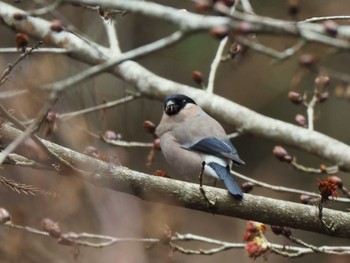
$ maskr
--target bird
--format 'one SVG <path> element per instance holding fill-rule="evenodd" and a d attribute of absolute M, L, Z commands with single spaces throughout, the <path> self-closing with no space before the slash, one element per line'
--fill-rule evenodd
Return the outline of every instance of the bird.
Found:
<path fill-rule="evenodd" d="M 164 112 L 155 132 L 160 140 L 160 148 L 166 160 L 175 171 L 184 176 L 202 175 L 209 176 L 219 179 L 224 183 L 230 194 L 239 199 L 243 199 L 243 194 L 240 188 L 230 174 L 230 168 L 232 164 L 239 165 L 246 164 L 240 158 L 235 148 L 230 141 L 226 133 L 220 123 L 210 116 L 191 98 L 182 94 L 174 94 L 167 97 L 164 101 Z"/>

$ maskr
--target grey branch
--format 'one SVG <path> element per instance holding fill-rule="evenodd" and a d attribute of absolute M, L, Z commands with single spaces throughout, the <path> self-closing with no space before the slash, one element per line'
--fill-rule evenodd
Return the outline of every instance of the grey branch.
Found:
<path fill-rule="evenodd" d="M 247 13 L 236 12 L 232 14 L 232 18 L 215 16 L 207 16 L 186 12 L 179 12 L 174 8 L 150 2 L 138 2 L 135 5 L 135 1 L 111 0 L 68 0 L 65 2 L 91 5 L 95 5 L 121 9 L 132 12 L 154 17 L 174 23 L 183 29 L 194 30 L 207 30 L 215 27 L 224 26 L 240 32 L 241 21 L 250 22 L 250 27 L 249 31 L 252 33 L 269 34 L 283 34 L 298 37 L 302 36 L 305 40 L 312 41 L 334 46 L 340 48 L 350 49 L 350 44 L 346 41 L 327 36 L 326 32 L 323 25 L 304 22 L 298 23 L 265 17 Z M 350 39 L 350 26 L 339 26 L 338 31 L 339 37 Z M 222 5 L 217 5 L 216 9 L 230 16 L 230 9 Z"/>
<path fill-rule="evenodd" d="M 176 32 L 166 37 L 146 45 L 140 47 L 112 58 L 108 60 L 102 64 L 96 65 L 87 69 L 79 74 L 71 77 L 67 79 L 50 84 L 46 85 L 43 89 L 51 90 L 57 92 L 62 92 L 65 88 L 70 87 L 78 83 L 91 78 L 102 72 L 106 71 L 115 66 L 127 60 L 134 59 L 143 55 L 148 54 L 174 44 L 179 41 L 185 36 L 185 32 L 181 31 L 176 31 Z"/>
<path fill-rule="evenodd" d="M 238 243 L 226 242 L 221 240 L 213 239 L 189 233 L 185 234 L 175 233 L 170 239 L 169 245 L 174 249 L 184 254 L 211 255 L 225 250 L 234 249 L 243 249 L 246 245 L 246 243 Z M 158 238 L 144 238 L 122 237 L 116 237 L 96 234 L 88 233 L 76 233 L 70 232 L 71 234 L 72 245 L 85 246 L 96 248 L 101 248 L 113 245 L 119 243 L 138 243 L 153 244 L 163 242 L 165 242 Z M 348 255 L 350 251 L 350 247 L 346 246 L 325 246 L 319 247 L 311 246 L 303 242 L 302 247 L 292 246 L 287 246 L 268 242 L 268 247 L 273 250 L 277 250 L 279 254 L 283 251 L 287 257 L 299 257 L 308 254 L 315 253 L 319 253 L 343 255 Z M 4 224 L 5 227 L 24 231 L 33 234 L 51 238 L 48 232 L 27 226 L 18 225 L 10 222 Z M 199 242 L 203 244 L 208 244 L 216 247 L 208 249 L 187 249 L 181 246 L 174 244 L 177 243 L 187 243 L 192 241 Z"/>
<path fill-rule="evenodd" d="M 200 105 L 208 112 L 219 120 L 235 127 L 242 133 L 248 134 L 265 139 L 295 147 L 312 154 L 339 165 L 340 168 L 350 171 L 350 147 L 343 143 L 330 137 L 315 131 L 310 131 L 285 122 L 264 116 L 220 96 L 208 94 L 204 91 L 199 90 L 187 85 L 183 85 L 165 78 L 159 77 L 133 61 L 126 61 L 121 64 L 109 72 L 123 79 L 132 85 L 134 85 L 142 95 L 155 99 L 161 100 L 168 95 L 176 93 L 184 93 L 196 99 L 197 103 Z M 53 34 L 50 30 L 50 23 L 43 19 L 29 16 L 25 19 L 25 23 L 14 19 L 14 13 L 25 13 L 21 10 L 4 3 L 0 1 L 0 16 L 7 25 L 32 36 L 41 39 L 49 39 L 51 44 L 62 47 L 62 42 L 70 52 L 70 56 L 80 61 L 93 65 L 99 64 L 108 60 L 110 50 L 92 42 L 87 43 L 84 39 L 80 38 L 76 35 L 69 32 L 63 31 L 58 34 Z M 201 22 L 210 23 L 218 25 L 219 23 L 213 21 L 210 17 L 206 21 L 202 16 Z M 114 3 L 124 3 L 129 6 L 132 1 L 118 1 Z M 350 33 L 350 26 L 345 26 L 343 31 Z M 214 21 L 220 20 L 221 22 L 227 18 L 215 17 Z M 137 6 L 142 6 L 145 4 L 152 4 L 147 2 L 139 2 Z M 322 26 L 320 25 L 304 23 L 308 26 Z M 149 12 L 156 12 L 156 9 Z M 111 3 L 115 1 L 107 1 Z"/>
<path fill-rule="evenodd" d="M 301 195 L 303 194 L 312 197 L 320 199 L 320 195 L 319 193 L 311 192 L 293 188 L 275 185 L 274 185 L 257 180 L 244 175 L 239 173 L 232 170 L 231 169 L 231 174 L 235 175 L 235 176 L 244 180 L 252 183 L 257 186 L 263 187 L 274 191 L 286 193 L 291 193 Z M 335 201 L 337 202 L 350 203 L 350 199 L 346 198 L 338 197 Z"/>
<path fill-rule="evenodd" d="M 38 49 L 32 50 L 32 53 L 45 53 L 62 54 L 67 54 L 69 51 L 67 49 L 61 48 L 42 48 Z M 10 48 L 0 48 L 0 53 L 19 53 L 18 49 L 13 47 L 8 47 Z M 27 51 L 30 48 L 26 48 Z"/>
<path fill-rule="evenodd" d="M 52 152 L 63 157 L 65 161 L 87 172 L 79 174 L 82 178 L 95 185 L 134 195 L 144 200 L 152 202 L 162 203 L 175 206 L 179 206 L 200 211 L 244 219 L 254 220 L 272 225 L 281 225 L 290 227 L 339 237 L 350 238 L 350 217 L 349 213 L 323 208 L 323 220 L 333 227 L 328 229 L 324 223 L 319 220 L 317 207 L 269 198 L 265 197 L 246 194 L 242 201 L 236 200 L 225 190 L 212 187 L 204 187 L 207 197 L 211 200 L 217 200 L 214 206 L 210 206 L 200 191 L 198 184 L 191 183 L 165 178 L 150 175 L 131 170 L 125 167 L 113 165 L 87 156 L 69 149 L 47 141 L 41 140 Z M 21 135 L 20 131 L 4 123 L 0 128 L 0 133 L 4 145 Z"/>

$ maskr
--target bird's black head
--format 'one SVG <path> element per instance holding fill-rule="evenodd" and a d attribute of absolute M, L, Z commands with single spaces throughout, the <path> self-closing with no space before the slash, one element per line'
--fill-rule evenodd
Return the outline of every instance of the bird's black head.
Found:
<path fill-rule="evenodd" d="M 175 115 L 189 103 L 196 104 L 192 99 L 184 95 L 180 94 L 176 94 L 169 96 L 165 99 L 164 104 L 164 110 L 167 115 Z"/>

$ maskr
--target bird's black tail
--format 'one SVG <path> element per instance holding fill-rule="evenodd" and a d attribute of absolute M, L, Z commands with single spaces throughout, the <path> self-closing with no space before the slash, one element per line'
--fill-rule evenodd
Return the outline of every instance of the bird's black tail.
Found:
<path fill-rule="evenodd" d="M 230 174 L 230 167 L 228 166 L 225 167 L 217 163 L 212 162 L 207 164 L 208 165 L 216 172 L 218 176 L 224 183 L 229 192 L 236 198 L 243 198 L 243 194 L 240 188 Z"/>

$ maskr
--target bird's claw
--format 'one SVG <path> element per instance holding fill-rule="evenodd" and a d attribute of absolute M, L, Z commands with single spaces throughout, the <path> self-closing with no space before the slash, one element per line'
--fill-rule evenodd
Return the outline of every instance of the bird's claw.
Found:
<path fill-rule="evenodd" d="M 209 199 L 206 195 L 205 191 L 202 186 L 199 187 L 200 191 L 205 199 L 209 204 L 210 206 L 214 206 L 216 205 L 216 201 L 218 200 L 213 201 Z"/>

